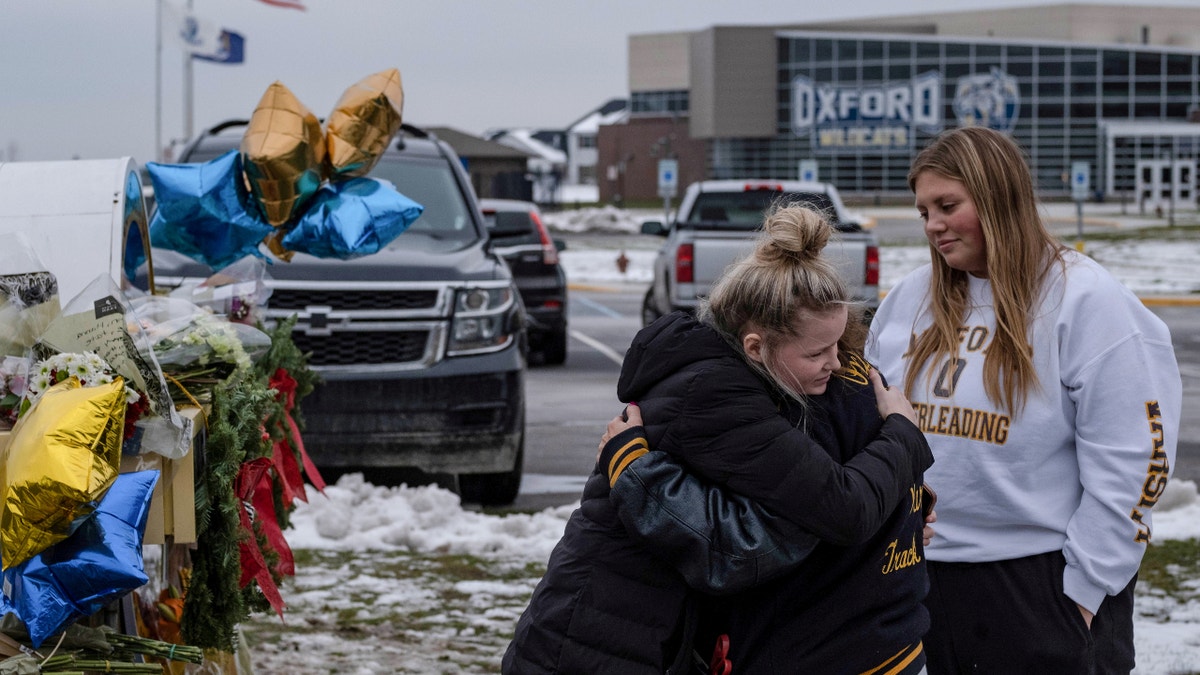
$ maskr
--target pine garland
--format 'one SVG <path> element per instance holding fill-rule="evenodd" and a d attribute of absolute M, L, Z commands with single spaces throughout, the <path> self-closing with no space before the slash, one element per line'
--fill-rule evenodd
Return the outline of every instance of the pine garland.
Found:
<path fill-rule="evenodd" d="M 255 582 L 239 589 L 242 568 L 238 543 L 247 535 L 241 527 L 240 514 L 244 507 L 236 496 L 236 480 L 243 463 L 271 455 L 274 443 L 284 439 L 293 452 L 299 453 L 287 431 L 286 416 L 289 412 L 268 382 L 280 368 L 296 381 L 295 403 L 312 392 L 320 377 L 308 366 L 308 355 L 301 352 L 290 337 L 296 319 L 295 315 L 270 329 L 258 326 L 271 337 L 271 347 L 250 372 L 215 388 L 208 426 L 205 457 L 196 467 L 201 477 L 196 488 L 197 547 L 192 553 L 192 576 L 187 589 L 181 629 L 185 644 L 231 652 L 237 648 L 236 627 L 252 613 L 271 608 Z M 282 580 L 275 567 L 279 556 L 268 543 L 260 521 L 254 520 L 253 537 L 263 555 L 277 584 Z M 288 529 L 291 508 L 283 504 L 281 478 L 272 472 L 276 516 L 282 529 Z M 290 411 L 298 427 L 304 429 L 298 406 Z"/>
<path fill-rule="evenodd" d="M 289 413 L 302 433 L 305 427 L 300 407 L 300 401 L 311 393 L 320 380 L 320 376 L 308 366 L 311 354 L 303 353 L 291 338 L 292 331 L 298 317 L 294 315 L 277 323 L 272 330 L 259 325 L 259 329 L 271 336 L 271 348 L 256 362 L 255 371 L 268 378 L 280 369 L 285 370 L 297 383 L 294 397 L 295 406 Z M 281 401 L 272 407 L 265 426 L 271 436 L 271 443 L 285 440 L 299 461 L 298 450 L 287 432 L 285 417 L 288 413 Z M 277 475 L 274 486 L 275 510 L 281 529 L 286 530 L 290 527 L 290 515 L 295 506 L 285 504 L 281 482 Z"/>
<path fill-rule="evenodd" d="M 187 591 L 181 626 L 184 643 L 198 647 L 234 651 L 236 647 L 236 626 L 250 615 L 246 598 L 239 586 L 241 567 L 238 545 L 243 533 L 240 523 L 240 511 L 244 508 L 236 494 L 236 480 L 243 462 L 269 454 L 270 448 L 262 436 L 262 422 L 275 397 L 259 375 L 247 375 L 215 388 L 201 476 L 196 492 L 197 522 L 197 547 L 192 553 L 193 570 Z"/>

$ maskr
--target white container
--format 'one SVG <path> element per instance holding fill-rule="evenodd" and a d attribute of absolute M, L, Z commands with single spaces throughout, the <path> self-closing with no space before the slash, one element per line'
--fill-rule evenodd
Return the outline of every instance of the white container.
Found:
<path fill-rule="evenodd" d="M 108 274 L 123 290 L 133 287 L 140 271 L 143 280 L 136 284 L 145 291 L 154 280 L 149 257 L 148 217 L 137 163 L 130 156 L 117 159 L 0 163 L 0 235 L 23 233 L 42 262 L 57 279 L 63 306 L 102 274 Z"/>

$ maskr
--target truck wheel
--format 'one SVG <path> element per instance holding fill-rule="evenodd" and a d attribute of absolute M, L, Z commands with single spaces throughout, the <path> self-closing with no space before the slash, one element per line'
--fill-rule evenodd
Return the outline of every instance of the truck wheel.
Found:
<path fill-rule="evenodd" d="M 641 310 L 643 326 L 648 326 L 663 315 L 654 305 L 653 300 L 653 286 L 645 294 Z"/>
<path fill-rule="evenodd" d="M 523 472 L 524 454 L 524 436 L 517 452 L 514 468 L 507 472 L 480 474 L 460 474 L 459 479 L 459 490 L 462 501 L 480 504 L 486 506 L 502 506 L 512 504 L 518 495 Z"/>
<path fill-rule="evenodd" d="M 560 365 L 565 362 L 567 354 L 567 349 L 568 335 L 567 330 L 564 328 L 547 335 L 541 349 L 544 364 L 550 365 Z"/>

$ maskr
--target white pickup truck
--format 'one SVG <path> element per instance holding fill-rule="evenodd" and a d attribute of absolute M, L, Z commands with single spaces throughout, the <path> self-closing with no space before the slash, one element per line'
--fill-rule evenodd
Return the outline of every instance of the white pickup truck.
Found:
<path fill-rule="evenodd" d="M 642 310 L 643 324 L 648 324 L 664 314 L 677 310 L 694 312 L 714 283 L 731 263 L 750 253 L 766 211 L 775 203 L 805 202 L 824 213 L 837 232 L 825 252 L 837 262 L 856 299 L 872 311 L 879 305 L 879 251 L 876 236 L 864 229 L 859 219 L 848 212 L 835 187 L 830 184 L 768 179 L 742 179 L 738 180 L 710 180 L 693 183 L 687 187 L 676 213 L 676 220 L 668 226 L 656 220 L 642 223 L 641 233 L 667 237 L 655 259 L 653 283 L 646 293 Z"/>

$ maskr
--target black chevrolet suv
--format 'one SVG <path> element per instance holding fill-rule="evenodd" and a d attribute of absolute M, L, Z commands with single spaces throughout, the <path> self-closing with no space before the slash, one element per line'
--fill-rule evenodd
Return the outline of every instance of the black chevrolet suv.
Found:
<path fill-rule="evenodd" d="M 452 475 L 464 500 L 493 504 L 510 504 L 518 494 L 524 458 L 526 344 L 524 309 L 508 267 L 493 249 L 472 187 L 457 155 L 443 140 L 405 124 L 370 175 L 391 182 L 397 190 L 425 207 L 421 216 L 383 251 L 353 260 L 321 259 L 297 253 L 290 263 L 278 262 L 268 267 L 272 292 L 265 314 L 270 323 L 297 314 L 293 337 L 323 381 L 301 404 L 305 424 L 304 441 L 317 467 L 336 470 L 414 468 L 436 475 Z M 229 121 L 204 132 L 184 147 L 179 162 L 205 162 L 239 146 L 247 122 Z M 212 273 L 208 269 L 174 252 L 155 250 L 155 271 L 159 286 Z"/>

